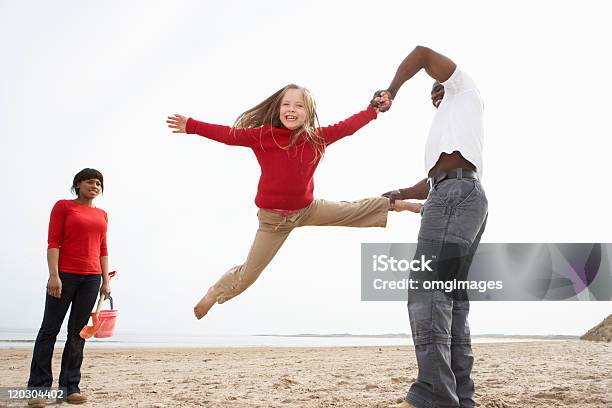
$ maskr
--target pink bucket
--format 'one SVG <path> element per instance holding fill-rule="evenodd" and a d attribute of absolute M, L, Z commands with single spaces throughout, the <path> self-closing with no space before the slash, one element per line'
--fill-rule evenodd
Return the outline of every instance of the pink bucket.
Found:
<path fill-rule="evenodd" d="M 112 337 L 114 334 L 118 311 L 113 309 L 113 300 L 111 296 L 107 297 L 110 302 L 111 310 L 100 310 L 104 301 L 102 295 L 100 295 L 96 311 L 91 313 L 92 326 L 85 325 L 80 332 L 80 337 L 84 339 L 88 339 L 92 337 L 101 338 L 105 338 Z M 109 273 L 109 278 L 115 277 L 117 271 L 114 271 Z"/>
<path fill-rule="evenodd" d="M 94 337 L 99 338 L 106 338 L 111 337 L 114 335 L 116 320 L 117 320 L 118 312 L 117 310 L 100 310 L 98 318 L 100 321 L 100 325 L 99 329 L 95 332 Z"/>

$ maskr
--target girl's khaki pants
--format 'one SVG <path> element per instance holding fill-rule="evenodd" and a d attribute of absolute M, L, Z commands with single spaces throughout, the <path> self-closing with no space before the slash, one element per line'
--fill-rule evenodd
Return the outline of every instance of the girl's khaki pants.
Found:
<path fill-rule="evenodd" d="M 324 200 L 315 200 L 307 207 L 288 217 L 282 216 L 262 209 L 258 210 L 259 227 L 245 263 L 232 268 L 223 275 L 214 286 L 217 302 L 220 304 L 238 295 L 254 283 L 264 269 L 273 258 L 293 229 L 302 226 L 333 226 L 356 227 L 386 227 L 389 201 L 386 197 L 377 197 L 364 199 L 352 202 L 336 202 Z"/>

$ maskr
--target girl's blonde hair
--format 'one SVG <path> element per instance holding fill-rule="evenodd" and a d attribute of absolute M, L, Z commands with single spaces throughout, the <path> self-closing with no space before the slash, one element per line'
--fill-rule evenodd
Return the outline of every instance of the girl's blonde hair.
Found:
<path fill-rule="evenodd" d="M 306 142 L 311 144 L 315 153 L 314 161 L 323 156 L 325 149 L 325 142 L 324 137 L 320 134 L 319 129 L 320 128 L 314 100 L 311 94 L 307 89 L 294 84 L 289 84 L 276 92 L 254 107 L 244 112 L 238 117 L 234 123 L 234 128 L 257 128 L 268 124 L 274 127 L 278 127 L 282 126 L 279 115 L 282 98 L 289 89 L 296 89 L 301 91 L 303 95 L 306 114 L 305 124 L 294 130 L 290 143 L 286 146 L 280 146 L 284 149 L 288 149 L 296 144 L 299 137 L 303 134 Z"/>

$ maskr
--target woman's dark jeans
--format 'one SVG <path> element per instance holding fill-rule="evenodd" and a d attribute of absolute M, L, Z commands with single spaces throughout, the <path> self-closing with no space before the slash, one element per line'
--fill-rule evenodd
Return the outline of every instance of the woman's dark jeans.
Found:
<path fill-rule="evenodd" d="M 43 319 L 34 347 L 28 387 L 51 387 L 53 380 L 51 365 L 54 346 L 58 334 L 70 304 L 72 305 L 69 317 L 67 338 L 62 357 L 59 386 L 67 388 L 67 395 L 80 391 L 79 386 L 81 375 L 80 370 L 83 358 L 83 350 L 85 342 L 79 335 L 80 331 L 87 322 L 98 295 L 101 282 L 101 275 L 82 275 L 59 272 L 59 276 L 62 283 L 61 299 L 56 298 L 47 294 Z"/>

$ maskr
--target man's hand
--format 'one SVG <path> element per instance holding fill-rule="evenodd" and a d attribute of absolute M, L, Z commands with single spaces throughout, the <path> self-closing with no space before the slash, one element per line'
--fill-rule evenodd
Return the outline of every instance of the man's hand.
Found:
<path fill-rule="evenodd" d="M 176 129 L 171 133 L 186 133 L 186 125 L 188 118 L 184 116 L 177 114 L 172 115 L 174 116 L 168 116 L 166 123 L 167 123 L 169 128 L 172 129 Z"/>
<path fill-rule="evenodd" d="M 400 200 L 404 199 L 400 190 L 393 190 L 382 194 L 383 197 L 387 197 L 389 199 L 390 203 L 390 208 L 391 210 L 395 210 L 395 204 L 396 200 Z"/>
<path fill-rule="evenodd" d="M 381 195 L 388 198 L 392 201 L 392 202 L 396 200 L 404 200 L 409 199 L 422 200 L 426 200 L 428 196 L 429 191 L 427 181 L 427 177 L 417 183 L 411 187 L 403 188 L 396 190 L 390 191 Z"/>
<path fill-rule="evenodd" d="M 374 107 L 378 112 L 385 112 L 389 110 L 391 106 L 392 102 L 391 94 L 385 90 L 380 90 L 375 92 L 373 97 L 370 102 L 370 106 Z"/>

